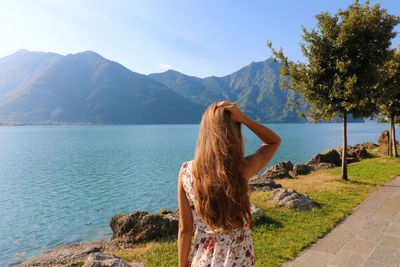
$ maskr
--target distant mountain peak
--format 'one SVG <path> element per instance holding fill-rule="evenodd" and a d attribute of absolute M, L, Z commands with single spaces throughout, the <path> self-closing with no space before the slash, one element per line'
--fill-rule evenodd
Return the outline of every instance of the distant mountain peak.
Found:
<path fill-rule="evenodd" d="M 84 51 L 76 53 L 71 53 L 66 55 L 66 56 L 71 57 L 83 57 L 81 56 L 85 57 L 98 58 L 105 59 L 104 57 L 94 51 L 90 50 L 85 50 L 87 51 Z"/>
<path fill-rule="evenodd" d="M 83 51 L 75 54 L 78 55 L 92 55 L 100 57 L 104 57 L 102 56 L 96 52 L 91 50 L 85 50 L 87 51 Z"/>
<path fill-rule="evenodd" d="M 178 71 L 171 69 L 168 70 L 163 73 L 174 74 L 183 74 Z"/>

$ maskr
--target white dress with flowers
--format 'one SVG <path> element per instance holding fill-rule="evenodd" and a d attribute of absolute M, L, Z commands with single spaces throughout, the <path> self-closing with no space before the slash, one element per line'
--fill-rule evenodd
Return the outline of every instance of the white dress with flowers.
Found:
<path fill-rule="evenodd" d="M 251 233 L 251 227 L 247 224 L 241 229 L 226 233 L 217 233 L 209 229 L 200 219 L 195 210 L 194 201 L 195 199 L 193 186 L 194 182 L 192 172 L 192 161 L 183 163 L 182 182 L 192 213 L 195 231 L 189 258 L 189 266 L 219 267 L 242 266 L 255 266 L 253 244 Z"/>

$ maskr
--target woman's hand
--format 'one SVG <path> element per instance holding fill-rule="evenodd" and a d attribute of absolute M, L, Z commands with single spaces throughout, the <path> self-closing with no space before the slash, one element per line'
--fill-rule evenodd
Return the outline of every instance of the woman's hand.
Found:
<path fill-rule="evenodd" d="M 228 110 L 231 114 L 231 118 L 233 121 L 243 123 L 246 117 L 240 110 L 236 105 L 235 103 L 227 101 L 222 101 L 217 103 L 217 107 L 222 108 L 225 110 Z"/>

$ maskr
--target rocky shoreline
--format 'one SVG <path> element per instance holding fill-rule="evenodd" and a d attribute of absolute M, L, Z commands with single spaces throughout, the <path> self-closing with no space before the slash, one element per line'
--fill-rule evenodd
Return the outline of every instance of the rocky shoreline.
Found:
<path fill-rule="evenodd" d="M 35 257 L 29 259 L 18 265 L 22 267 L 31 266 L 82 266 L 86 267 L 117 266 L 125 267 L 130 266 L 146 266 L 145 262 L 128 263 L 111 253 L 121 249 L 132 248 L 144 242 L 161 240 L 167 238 L 176 238 L 178 230 L 179 218 L 179 210 L 165 214 L 142 211 L 136 211 L 130 214 L 116 214 L 110 219 L 110 224 L 113 234 L 110 241 L 96 241 L 75 243 L 55 248 Z M 336 147 L 316 154 L 305 164 L 293 164 L 289 161 L 281 162 L 266 169 L 263 174 L 252 177 L 249 182 L 249 191 L 259 191 L 268 192 L 269 198 L 277 203 L 279 207 L 291 208 L 299 211 L 306 210 L 319 205 L 306 195 L 289 188 L 284 188 L 275 181 L 284 178 L 295 178 L 299 175 L 306 175 L 314 171 L 341 166 L 342 156 L 342 147 Z M 378 145 L 371 142 L 366 142 L 348 147 L 347 163 L 355 162 L 370 156 L 366 149 L 378 147 Z M 264 212 L 252 204 L 253 223 L 264 217 Z"/>

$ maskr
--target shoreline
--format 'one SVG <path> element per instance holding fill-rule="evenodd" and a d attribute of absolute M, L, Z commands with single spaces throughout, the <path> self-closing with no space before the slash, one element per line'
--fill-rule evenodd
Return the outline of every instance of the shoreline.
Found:
<path fill-rule="evenodd" d="M 98 247 L 94 250 L 98 251 L 109 252 L 118 250 L 114 243 L 113 245 L 112 242 L 112 237 L 107 237 L 109 238 L 105 238 L 98 240 L 86 241 L 68 244 L 69 245 L 62 245 L 52 249 L 48 250 L 45 252 L 37 256 L 34 256 L 30 258 L 25 260 L 21 263 L 18 263 L 17 267 L 18 266 L 29 266 L 31 265 L 26 265 L 26 262 L 28 262 L 33 259 L 38 258 L 44 255 L 49 255 L 50 252 L 61 249 L 66 248 L 73 246 L 77 246 L 77 244 L 79 244 L 84 247 L 91 246 L 93 245 Z M 101 249 L 99 249 L 99 243 L 101 243 Z M 88 255 L 94 252 L 92 251 L 88 251 L 91 252 L 86 255 Z M 14 265 L 10 265 L 10 266 L 14 266 L 17 264 L 12 264 Z M 274 180 L 279 182 L 279 179 Z"/>

